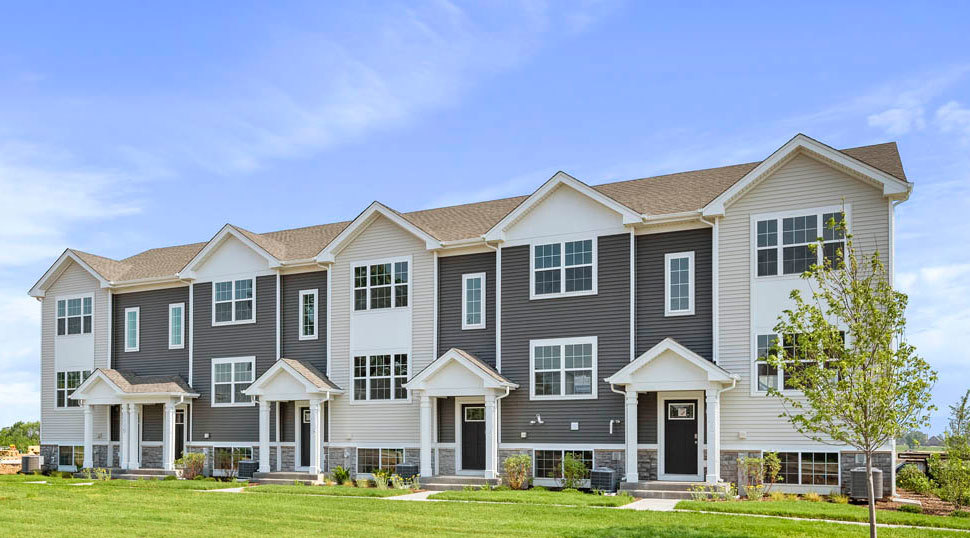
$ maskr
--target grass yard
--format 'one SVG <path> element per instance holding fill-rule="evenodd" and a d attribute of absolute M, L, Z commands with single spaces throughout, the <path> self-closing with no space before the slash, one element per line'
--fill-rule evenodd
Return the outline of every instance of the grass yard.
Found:
<path fill-rule="evenodd" d="M 675 506 L 679 509 L 733 513 L 787 516 L 863 522 L 868 522 L 868 510 L 866 506 L 823 502 L 795 501 L 728 501 L 722 502 L 682 501 Z M 882 523 L 958 529 L 970 529 L 970 518 L 910 513 L 887 510 L 878 510 L 876 517 L 878 523 Z"/>
<path fill-rule="evenodd" d="M 366 497 L 390 497 L 413 493 L 409 490 L 391 489 L 363 488 L 342 486 L 318 486 L 262 485 L 246 489 L 246 493 L 304 495 L 343 496 Z"/>
<path fill-rule="evenodd" d="M 612 507 L 621 506 L 634 501 L 634 497 L 626 496 L 605 496 L 576 492 L 565 492 L 534 490 L 517 491 L 513 490 L 502 490 L 494 491 L 480 490 L 466 491 L 446 491 L 433 494 L 429 497 L 433 499 L 467 501 L 480 501 L 531 504 L 562 505 L 593 507 Z"/>
<path fill-rule="evenodd" d="M 866 527 L 822 522 L 797 522 L 788 520 L 685 513 L 640 512 L 602 508 L 436 502 L 393 501 L 374 498 L 356 498 L 264 493 L 208 493 L 183 489 L 141 485 L 128 488 L 113 485 L 73 486 L 66 484 L 29 484 L 0 477 L 0 528 L 5 536 L 178 536 L 326 535 L 355 536 L 363 534 L 382 536 L 465 536 L 487 534 L 498 536 L 578 536 L 742 537 L 758 535 L 803 537 L 868 536 Z M 908 529 L 880 529 L 881 536 L 922 538 L 953 535 L 951 531 L 927 531 Z"/>

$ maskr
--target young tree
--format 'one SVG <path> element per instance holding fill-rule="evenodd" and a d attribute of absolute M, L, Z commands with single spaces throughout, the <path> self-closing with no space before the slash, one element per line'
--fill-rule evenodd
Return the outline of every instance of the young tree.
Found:
<path fill-rule="evenodd" d="M 949 406 L 951 413 L 951 417 L 949 421 L 949 430 L 947 433 L 947 438 L 959 438 L 954 440 L 966 444 L 970 444 L 970 389 L 960 399 L 957 404 Z"/>
<path fill-rule="evenodd" d="M 782 369 L 787 384 L 797 392 L 769 391 L 784 402 L 783 414 L 798 432 L 818 442 L 852 446 L 865 454 L 869 496 L 870 536 L 876 537 L 876 520 L 872 473 L 873 453 L 904 433 L 929 424 L 930 392 L 937 375 L 905 339 L 907 295 L 893 289 L 886 268 L 877 252 L 869 255 L 857 252 L 842 223 L 831 219 L 825 225 L 845 240 L 845 250 L 825 248 L 821 239 L 812 249 L 823 249 L 825 263 L 811 266 L 801 277 L 810 282 L 811 296 L 806 298 L 798 289 L 791 293 L 792 308 L 783 311 L 775 330 L 783 336 L 781 342 L 776 342 L 768 359 L 773 366 Z"/>

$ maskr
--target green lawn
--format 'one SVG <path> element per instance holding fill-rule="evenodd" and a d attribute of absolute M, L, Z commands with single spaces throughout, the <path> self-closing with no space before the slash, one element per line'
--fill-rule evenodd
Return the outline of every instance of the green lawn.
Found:
<path fill-rule="evenodd" d="M 562 507 L 556 506 L 394 501 L 375 498 L 350 498 L 306 495 L 206 493 L 177 488 L 99 486 L 35 485 L 0 478 L 0 528 L 5 536 L 170 536 L 213 536 L 294 535 L 356 536 L 363 534 L 381 536 L 477 536 L 485 533 L 496 536 L 585 536 L 744 537 L 757 535 L 806 537 L 867 536 L 866 527 L 822 522 L 798 522 L 787 520 L 687 513 L 640 512 L 602 508 Z M 880 529 L 883 537 L 927 538 L 931 536 L 952 536 L 951 532 L 904 529 Z"/>
<path fill-rule="evenodd" d="M 683 501 L 675 505 L 678 509 L 738 513 L 815 518 L 845 521 L 868 521 L 868 510 L 866 506 L 823 502 L 795 501 L 762 501 L 758 502 L 744 501 L 711 502 L 695 501 Z M 882 523 L 961 529 L 970 529 L 970 519 L 947 516 L 941 516 L 881 510 L 877 512 L 877 522 Z"/>
<path fill-rule="evenodd" d="M 317 486 L 263 485 L 246 489 L 246 493 L 259 493 L 309 495 L 340 496 L 369 497 L 390 497 L 413 493 L 409 490 L 366 488 L 339 486 Z"/>
<path fill-rule="evenodd" d="M 432 494 L 429 498 L 446 500 L 502 502 L 509 503 L 584 506 L 607 506 L 612 507 L 625 505 L 636 500 L 629 496 L 608 496 L 596 495 L 578 492 L 566 492 L 535 490 L 518 491 L 512 490 L 486 491 L 479 490 L 467 491 L 448 491 Z"/>

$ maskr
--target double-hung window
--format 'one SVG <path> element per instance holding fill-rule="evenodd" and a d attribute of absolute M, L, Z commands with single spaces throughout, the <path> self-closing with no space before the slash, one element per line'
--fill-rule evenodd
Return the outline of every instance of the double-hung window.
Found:
<path fill-rule="evenodd" d="M 239 323 L 255 323 L 255 278 L 213 282 L 213 325 L 223 325 Z"/>
<path fill-rule="evenodd" d="M 485 273 L 462 274 L 462 330 L 475 329 L 484 329 L 486 325 L 485 320 L 484 302 L 485 296 Z"/>
<path fill-rule="evenodd" d="M 665 254 L 665 316 L 694 315 L 694 251 L 689 252 L 671 253 Z"/>
<path fill-rule="evenodd" d="M 302 290 L 299 293 L 299 305 L 300 310 L 299 321 L 299 340 L 314 340 L 318 338 L 317 306 L 318 298 L 318 289 Z"/>
<path fill-rule="evenodd" d="M 409 260 L 388 260 L 374 263 L 355 265 L 353 270 L 354 310 L 358 311 L 404 307 L 409 305 Z"/>
<path fill-rule="evenodd" d="M 169 305 L 169 328 L 168 332 L 169 336 L 168 349 L 184 349 L 185 303 L 175 303 Z"/>
<path fill-rule="evenodd" d="M 56 373 L 56 407 L 80 407 L 80 401 L 69 398 L 82 383 L 91 375 L 91 371 L 60 371 Z"/>
<path fill-rule="evenodd" d="M 532 245 L 532 298 L 591 294 L 596 292 L 595 248 L 597 243 L 592 239 L 569 241 Z"/>
<path fill-rule="evenodd" d="M 56 303 L 56 311 L 57 336 L 67 335 L 88 334 L 92 333 L 93 318 L 93 296 L 86 296 L 84 297 L 58 299 Z"/>
<path fill-rule="evenodd" d="M 791 275 L 801 274 L 817 264 L 829 263 L 836 267 L 841 267 L 843 263 L 845 243 L 844 214 L 841 210 L 819 210 L 795 215 L 758 219 L 755 224 L 756 271 L 758 276 Z M 820 252 L 814 247 L 821 236 L 823 247 Z"/>
<path fill-rule="evenodd" d="M 251 396 L 246 395 L 242 392 L 254 381 L 255 365 L 255 357 L 241 357 L 237 358 L 212 358 L 212 406 L 250 406 L 253 402 Z"/>
<path fill-rule="evenodd" d="M 355 401 L 404 400 L 408 397 L 406 388 L 404 386 L 408 378 L 408 354 L 385 354 L 354 357 L 353 380 L 353 395 Z"/>
<path fill-rule="evenodd" d="M 129 307 L 124 309 L 124 352 L 135 352 L 139 351 L 140 341 L 140 307 Z"/>
<path fill-rule="evenodd" d="M 597 367 L 597 337 L 585 337 L 542 340 L 534 340 L 530 342 L 531 354 L 530 360 L 531 370 L 530 399 L 595 399 L 597 395 L 596 377 Z"/>
<path fill-rule="evenodd" d="M 405 452 L 403 448 L 357 448 L 357 474 L 370 474 L 381 469 L 387 469 L 394 471 L 397 464 L 404 463 L 405 459 Z"/>

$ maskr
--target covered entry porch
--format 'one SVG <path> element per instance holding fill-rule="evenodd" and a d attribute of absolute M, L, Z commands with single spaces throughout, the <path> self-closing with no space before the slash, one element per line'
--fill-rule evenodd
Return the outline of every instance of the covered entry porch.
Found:
<path fill-rule="evenodd" d="M 735 387 L 738 378 L 670 338 L 667 338 L 606 379 L 613 391 L 624 395 L 625 461 L 625 482 L 634 483 L 646 478 L 639 476 L 639 426 L 645 422 L 642 410 L 638 413 L 640 398 L 648 394 L 651 401 L 656 401 L 656 456 L 657 478 L 662 481 L 705 482 L 714 484 L 720 481 L 720 394 Z M 647 417 L 654 410 L 647 409 Z"/>
<path fill-rule="evenodd" d="M 482 478 L 491 479 L 497 478 L 499 469 L 498 454 L 499 431 L 498 426 L 498 401 L 519 385 L 513 383 L 476 357 L 460 349 L 452 348 L 439 357 L 411 379 L 405 387 L 418 397 L 420 404 L 420 476 L 427 477 L 433 476 L 432 451 L 435 440 L 435 422 L 433 418 L 433 399 L 454 397 L 455 407 L 456 434 L 455 467 L 456 471 L 480 468 Z"/>

